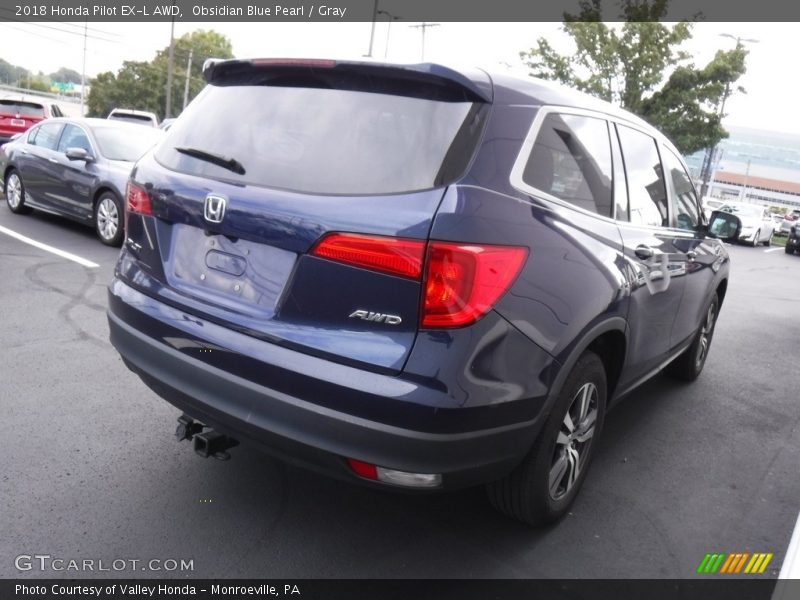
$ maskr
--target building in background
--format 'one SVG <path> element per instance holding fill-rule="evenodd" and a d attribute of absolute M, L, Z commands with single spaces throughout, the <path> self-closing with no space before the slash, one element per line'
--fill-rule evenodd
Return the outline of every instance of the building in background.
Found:
<path fill-rule="evenodd" d="M 745 128 L 729 127 L 730 137 L 719 142 L 719 154 L 713 169 L 707 197 L 748 202 L 769 206 L 776 206 L 787 210 L 800 208 L 800 135 L 756 130 Z M 704 151 L 686 157 L 692 176 L 697 178 L 702 164 Z"/>

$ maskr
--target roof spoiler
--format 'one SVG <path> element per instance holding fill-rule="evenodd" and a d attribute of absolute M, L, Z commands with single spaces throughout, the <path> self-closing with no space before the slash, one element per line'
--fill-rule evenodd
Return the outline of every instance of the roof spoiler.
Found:
<path fill-rule="evenodd" d="M 462 73 L 451 68 L 432 63 L 406 64 L 392 64 L 376 62 L 320 59 L 267 58 L 257 59 L 226 59 L 208 58 L 203 65 L 203 76 L 208 83 L 212 84 L 231 76 L 241 75 L 254 69 L 277 72 L 291 70 L 295 71 L 328 69 L 341 73 L 361 74 L 390 79 L 400 78 L 421 83 L 444 85 L 460 90 L 471 101 L 492 102 L 492 88 L 490 78 L 483 71 L 476 71 L 477 78 L 473 79 Z"/>

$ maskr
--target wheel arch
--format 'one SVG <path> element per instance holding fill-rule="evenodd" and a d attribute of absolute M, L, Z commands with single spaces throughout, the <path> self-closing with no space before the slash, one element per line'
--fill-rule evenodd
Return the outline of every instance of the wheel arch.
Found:
<path fill-rule="evenodd" d="M 551 399 L 556 397 L 560 391 L 566 379 L 582 354 L 588 350 L 597 354 L 602 361 L 606 371 L 607 387 L 607 402 L 611 401 L 617 388 L 625 361 L 628 344 L 628 333 L 627 322 L 621 317 L 614 317 L 593 326 L 586 330 L 572 347 L 565 359 L 559 360 L 561 367 L 551 387 Z"/>
<path fill-rule="evenodd" d="M 97 188 L 94 193 L 92 199 L 92 208 L 94 213 L 97 203 L 102 195 L 107 192 L 112 193 L 120 202 L 122 205 L 123 198 L 118 192 L 111 184 L 105 183 L 101 183 Z"/>

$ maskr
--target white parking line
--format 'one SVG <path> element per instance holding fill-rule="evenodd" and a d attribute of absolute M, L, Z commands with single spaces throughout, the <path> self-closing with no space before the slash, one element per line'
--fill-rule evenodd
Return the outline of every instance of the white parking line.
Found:
<path fill-rule="evenodd" d="M 89 268 L 99 268 L 98 264 L 71 253 L 59 249 L 42 243 L 27 237 L 7 228 L 0 226 L 0 232 L 33 246 L 61 257 L 72 261 Z"/>
<path fill-rule="evenodd" d="M 784 249 L 781 247 L 777 247 L 775 248 L 771 248 L 763 251 L 766 253 L 779 251 Z"/>

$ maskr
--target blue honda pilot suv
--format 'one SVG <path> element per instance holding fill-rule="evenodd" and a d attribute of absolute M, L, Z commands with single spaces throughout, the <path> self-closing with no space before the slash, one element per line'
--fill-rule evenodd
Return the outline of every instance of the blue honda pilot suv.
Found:
<path fill-rule="evenodd" d="M 261 59 L 208 61 L 203 71 L 208 85 L 177 120 L 162 143 L 137 163 L 128 184 L 124 243 L 109 291 L 110 338 L 127 366 L 180 412 L 177 438 L 191 440 L 198 454 L 224 459 L 239 441 L 256 445 L 282 459 L 333 475 L 387 488 L 434 490 L 486 484 L 492 505 L 508 515 L 536 526 L 564 516 L 584 480 L 609 406 L 663 369 L 683 380 L 694 380 L 703 368 L 728 285 L 729 261 L 720 233 L 736 234 L 736 216 L 715 213 L 708 224 L 676 147 L 644 121 L 605 102 L 539 80 L 452 69 L 433 64 L 398 65 L 320 60 Z"/>

